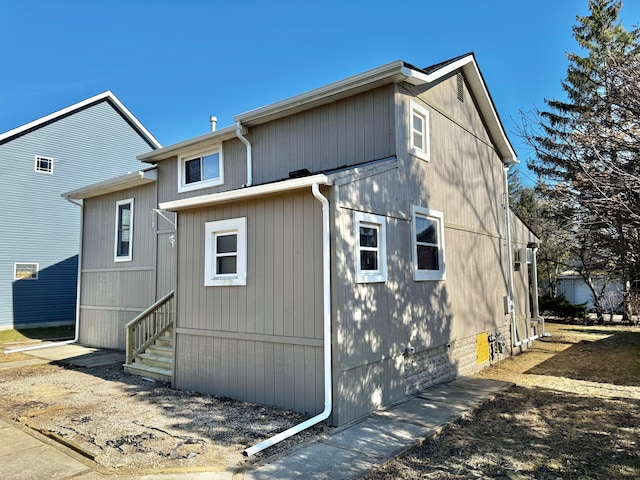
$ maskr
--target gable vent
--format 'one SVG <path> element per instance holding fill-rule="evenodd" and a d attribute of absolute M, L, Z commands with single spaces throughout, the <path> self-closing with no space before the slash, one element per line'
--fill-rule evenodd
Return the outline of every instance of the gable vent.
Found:
<path fill-rule="evenodd" d="M 459 101 L 464 102 L 464 81 L 463 77 L 461 73 L 457 73 L 457 97 Z"/>

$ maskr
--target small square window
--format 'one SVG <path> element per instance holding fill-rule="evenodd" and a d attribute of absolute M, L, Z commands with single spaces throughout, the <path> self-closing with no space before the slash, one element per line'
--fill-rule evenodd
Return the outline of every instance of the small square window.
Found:
<path fill-rule="evenodd" d="M 205 271 L 204 286 L 223 286 L 246 285 L 247 242 L 246 235 L 246 218 L 232 219 L 205 223 Z"/>
<path fill-rule="evenodd" d="M 182 192 L 219 185 L 223 183 L 223 171 L 222 148 L 216 148 L 216 149 L 200 154 L 193 155 L 180 158 L 179 163 L 179 180 L 178 191 Z"/>
<path fill-rule="evenodd" d="M 410 134 L 409 149 L 411 154 L 424 160 L 429 161 L 430 152 L 429 139 L 429 111 L 414 101 L 410 101 L 410 115 L 409 119 L 410 129 Z"/>
<path fill-rule="evenodd" d="M 443 213 L 420 207 L 412 206 L 412 225 L 414 280 L 418 281 L 429 280 L 445 280 L 444 236 Z"/>
<path fill-rule="evenodd" d="M 366 213 L 356 212 L 355 217 L 356 239 L 356 250 L 355 254 L 356 266 L 356 283 L 362 283 L 385 282 L 387 274 L 386 269 L 386 221 L 385 217 Z"/>
<path fill-rule="evenodd" d="M 41 156 L 35 155 L 35 172 L 47 173 L 52 174 L 53 172 L 53 167 L 54 159 L 52 158 Z"/>
<path fill-rule="evenodd" d="M 39 263 L 14 263 L 14 280 L 22 280 L 29 279 L 34 280 L 38 279 L 39 267 Z"/>

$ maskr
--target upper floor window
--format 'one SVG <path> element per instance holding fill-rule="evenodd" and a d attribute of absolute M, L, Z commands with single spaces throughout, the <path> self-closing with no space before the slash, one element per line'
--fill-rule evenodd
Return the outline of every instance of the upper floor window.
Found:
<path fill-rule="evenodd" d="M 36 155 L 35 158 L 35 171 L 38 172 L 53 174 L 53 166 L 54 160 L 53 158 Z"/>
<path fill-rule="evenodd" d="M 178 191 L 183 192 L 219 185 L 223 183 L 223 160 L 222 147 L 192 155 L 181 157 L 178 162 L 179 168 L 179 180 Z"/>
<path fill-rule="evenodd" d="M 204 286 L 231 286 L 246 285 L 247 249 L 246 218 L 240 218 L 209 222 L 205 223 L 205 271 Z"/>
<path fill-rule="evenodd" d="M 134 199 L 130 198 L 116 202 L 115 240 L 114 260 L 117 262 L 132 260 L 133 219 L 133 213 Z"/>
<path fill-rule="evenodd" d="M 385 282 L 387 277 L 386 252 L 386 224 L 385 217 L 356 211 L 355 216 L 356 248 L 356 283 L 362 283 Z"/>
<path fill-rule="evenodd" d="M 412 206 L 412 240 L 414 275 L 414 280 L 418 281 L 427 280 L 445 280 L 445 273 L 444 236 L 443 213 L 417 206 Z"/>
<path fill-rule="evenodd" d="M 429 111 L 415 102 L 411 100 L 410 105 L 410 116 L 409 120 L 410 128 L 410 153 L 419 158 L 429 161 L 430 154 L 429 133 Z"/>

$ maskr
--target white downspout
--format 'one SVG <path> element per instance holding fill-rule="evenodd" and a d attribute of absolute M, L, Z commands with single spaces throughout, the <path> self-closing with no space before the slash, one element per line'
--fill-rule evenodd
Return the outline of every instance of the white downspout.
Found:
<path fill-rule="evenodd" d="M 252 151 L 252 146 L 250 142 L 243 136 L 242 131 L 243 128 L 241 123 L 237 121 L 236 126 L 237 124 L 236 134 L 239 139 L 246 145 L 246 153 L 247 163 L 246 167 L 247 171 L 247 179 L 246 183 L 243 187 L 250 187 L 253 183 L 252 164 L 253 166 Z"/>
<path fill-rule="evenodd" d="M 507 263 L 507 275 L 508 289 L 507 293 L 508 299 L 508 306 L 512 327 L 512 345 L 517 346 L 521 345 L 521 342 L 517 342 L 517 330 L 514 303 L 514 288 L 513 265 L 512 251 L 511 234 L 510 209 L 509 202 L 509 194 L 508 175 L 509 167 L 505 166 L 504 169 L 504 196 L 505 216 Z"/>
<path fill-rule="evenodd" d="M 74 201 L 67 197 L 63 197 L 68 201 L 73 204 L 80 207 L 80 231 L 79 246 L 78 261 L 77 284 L 75 322 L 75 331 L 74 338 L 71 340 L 56 342 L 40 345 L 7 350 L 4 351 L 5 354 L 29 351 L 66 345 L 78 342 L 79 334 L 80 308 L 81 269 L 82 261 L 83 227 L 83 221 L 84 213 L 83 204 Z"/>
<path fill-rule="evenodd" d="M 319 186 L 316 182 L 312 187 L 313 194 L 322 204 L 322 216 L 323 274 L 323 307 L 324 313 L 323 317 L 324 331 L 324 410 L 319 414 L 250 448 L 243 451 L 244 455 L 251 456 L 322 421 L 330 416 L 332 409 L 332 385 L 331 362 L 331 293 L 330 270 L 330 235 L 329 200 L 319 191 Z"/>

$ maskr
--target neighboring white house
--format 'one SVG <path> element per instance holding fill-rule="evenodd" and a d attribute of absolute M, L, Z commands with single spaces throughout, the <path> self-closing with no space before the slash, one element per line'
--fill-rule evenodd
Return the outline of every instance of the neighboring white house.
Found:
<path fill-rule="evenodd" d="M 586 303 L 588 310 L 594 308 L 594 297 L 589 287 L 579 274 L 572 270 L 561 272 L 557 279 L 557 296 L 563 296 L 572 304 L 576 305 Z M 620 279 L 611 279 L 606 287 L 602 302 L 602 306 L 606 311 L 617 310 L 622 302 L 622 293 L 623 289 Z M 594 283 L 598 291 L 602 288 L 603 280 L 603 276 L 594 276 Z"/>

